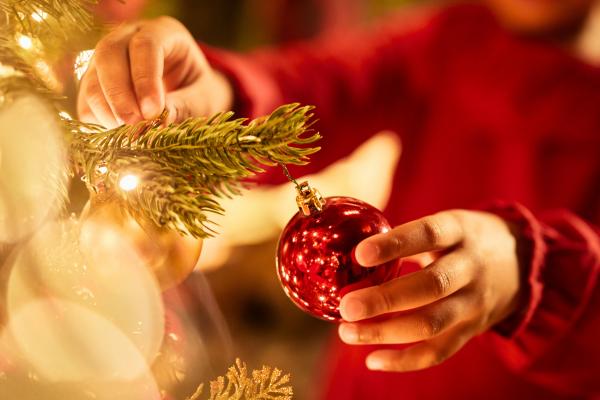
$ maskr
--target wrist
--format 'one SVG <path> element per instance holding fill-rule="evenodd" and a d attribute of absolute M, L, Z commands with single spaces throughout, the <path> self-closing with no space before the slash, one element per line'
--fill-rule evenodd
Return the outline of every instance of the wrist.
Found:
<path fill-rule="evenodd" d="M 504 336 L 513 337 L 521 331 L 530 319 L 539 302 L 542 288 L 540 282 L 540 277 L 545 251 L 545 245 L 539 222 L 528 209 L 518 203 L 510 203 L 498 202 L 487 210 L 503 219 L 511 231 L 515 239 L 515 252 L 518 260 L 519 280 L 519 288 L 516 295 L 512 300 L 509 313 L 494 326 L 494 330 Z"/>
<path fill-rule="evenodd" d="M 502 218 L 503 221 L 514 242 L 514 251 L 512 255 L 514 268 L 517 276 L 517 286 L 510 297 L 496 326 L 501 326 L 502 324 L 509 323 L 514 319 L 518 320 L 521 313 L 527 306 L 527 299 L 525 287 L 526 283 L 524 281 L 527 276 L 527 257 L 524 249 L 527 245 L 526 238 L 523 231 L 523 227 L 510 219 Z"/>

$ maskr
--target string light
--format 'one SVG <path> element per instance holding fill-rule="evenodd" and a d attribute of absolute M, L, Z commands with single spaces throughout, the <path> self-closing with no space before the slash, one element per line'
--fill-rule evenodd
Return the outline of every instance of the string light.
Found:
<path fill-rule="evenodd" d="M 138 185 L 139 183 L 139 178 L 135 175 L 129 174 L 120 178 L 119 183 L 120 188 L 125 191 L 131 191 L 135 189 Z"/>
<path fill-rule="evenodd" d="M 17 36 L 17 41 L 20 47 L 21 47 L 26 50 L 30 50 L 33 46 L 33 42 L 32 38 L 26 35 L 21 34 Z"/>
<path fill-rule="evenodd" d="M 65 120 L 71 120 L 73 119 L 69 113 L 65 111 L 60 111 L 59 114 L 59 116 Z"/>
<path fill-rule="evenodd" d="M 31 16 L 33 20 L 39 23 L 43 21 L 48 17 L 48 13 L 47 13 L 42 10 L 37 10 L 32 13 Z"/>
<path fill-rule="evenodd" d="M 4 65 L 5 64 L 0 63 L 0 78 L 5 78 L 13 76 L 22 76 L 23 74 L 19 71 L 15 70 L 13 67 Z"/>

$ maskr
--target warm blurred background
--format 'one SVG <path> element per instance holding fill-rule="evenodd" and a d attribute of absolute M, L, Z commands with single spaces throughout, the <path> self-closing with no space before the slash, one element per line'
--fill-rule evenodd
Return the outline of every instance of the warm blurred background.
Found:
<path fill-rule="evenodd" d="M 215 345 L 206 346 L 214 352 L 210 356 L 213 371 L 221 373 L 236 356 L 256 367 L 266 363 L 292 373 L 295 399 L 313 399 L 317 393 L 324 367 L 322 354 L 334 326 L 306 315 L 293 306 L 279 286 L 275 272 L 274 257 L 279 231 L 295 211 L 293 186 L 253 190 L 242 198 L 226 202 L 227 216 L 218 222 L 222 225 L 220 237 L 207 241 L 197 272 L 173 295 L 183 300 L 184 313 L 195 317 L 200 330 L 205 329 L 209 344 L 213 338 Z M 168 14 L 182 21 L 198 39 L 211 45 L 237 50 L 247 50 L 258 46 L 273 45 L 331 34 L 364 24 L 404 7 L 422 5 L 423 0 L 143 0 L 103 0 L 97 12 L 104 20 L 114 23 Z M 381 208 L 385 205 L 389 191 L 389 182 L 400 152 L 395 136 L 383 133 L 366 144 L 347 159 L 338 163 L 311 180 L 325 195 L 347 195 L 363 199 Z M 212 307 L 206 305 L 208 289 L 212 291 L 231 337 L 226 339 L 226 330 L 202 327 L 203 313 Z M 361 168 L 365 165 L 378 165 L 380 168 Z M 376 176 L 369 175 L 369 171 L 377 171 Z"/>
<path fill-rule="evenodd" d="M 200 1 L 188 0 L 129 0 L 125 1 L 113 0 L 102 0 L 98 13 L 107 21 L 119 22 L 139 18 L 147 18 L 163 15 L 169 15 L 181 20 L 196 37 L 210 44 L 232 49 L 243 50 L 262 45 L 282 44 L 287 41 L 310 38 L 325 33 L 354 26 L 381 16 L 402 6 L 412 5 L 426 2 L 426 0 L 204 0 Z"/>

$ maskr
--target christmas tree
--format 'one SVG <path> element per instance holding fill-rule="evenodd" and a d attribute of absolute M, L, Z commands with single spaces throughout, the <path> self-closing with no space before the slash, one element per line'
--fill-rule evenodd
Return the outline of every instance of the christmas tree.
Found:
<path fill-rule="evenodd" d="M 52 67 L 85 45 L 102 30 L 91 17 L 89 7 L 95 2 L 90 0 L 47 1 L 41 0 L 3 0 L 0 5 L 7 21 L 0 32 L 0 91 L 4 106 L 26 93 L 38 96 L 53 109 L 63 129 L 71 164 L 69 170 L 71 176 L 81 176 L 92 192 L 101 191 L 109 195 L 136 218 L 152 221 L 156 225 L 200 238 L 214 234 L 208 213 L 222 213 L 217 197 L 241 194 L 239 188 L 248 177 L 263 171 L 263 167 L 278 164 L 303 164 L 318 148 L 305 146 L 319 139 L 319 135 L 311 130 L 311 107 L 293 104 L 280 107 L 270 115 L 251 121 L 234 118 L 231 112 L 205 117 L 193 118 L 164 126 L 165 113 L 152 121 L 141 122 L 132 126 L 124 125 L 108 131 L 99 125 L 86 124 L 72 119 L 65 110 L 67 101 L 60 93 L 61 85 Z M 93 52 L 82 51 L 76 63 L 76 72 L 80 78 Z M 63 180 L 56 180 L 57 187 L 63 184 Z"/>
<path fill-rule="evenodd" d="M 85 245 L 76 222 L 43 225 L 54 215 L 64 214 L 69 178 L 81 177 L 92 194 L 101 194 L 143 224 L 151 223 L 158 229 L 166 229 L 199 239 L 216 233 L 210 222 L 210 213 L 221 213 L 218 197 L 239 195 L 247 179 L 268 166 L 305 163 L 318 148 L 308 146 L 320 138 L 319 134 L 311 130 L 311 107 L 294 104 L 282 106 L 269 115 L 250 121 L 236 117 L 230 112 L 165 124 L 166 112 L 152 120 L 110 129 L 76 120 L 68 112 L 70 101 L 64 95 L 64 62 L 79 54 L 75 62 L 75 78 L 80 79 L 93 53 L 88 50 L 103 31 L 89 12 L 94 0 L 0 0 L 0 11 L 3 21 L 0 27 L 0 163 L 0 261 L 5 262 L 3 247 L 8 244 L 18 249 L 12 257 L 12 276 L 8 286 L 22 286 L 7 295 L 9 301 L 0 300 L 0 328 L 13 323 L 9 332 L 13 335 L 32 321 L 45 335 L 42 341 L 34 328 L 22 331 L 24 336 L 11 338 L 19 345 L 40 343 L 40 353 L 23 354 L 46 375 L 56 378 L 64 374 L 80 377 L 97 366 L 84 364 L 70 371 L 64 366 L 86 358 L 73 349 L 55 347 L 69 342 L 62 332 L 76 333 L 88 343 L 82 349 L 93 352 L 94 339 L 102 338 L 101 330 L 93 331 L 94 324 L 104 321 L 68 299 L 57 297 L 50 302 L 61 310 L 59 319 L 40 299 L 38 289 L 45 296 L 57 296 L 74 290 L 83 305 L 91 295 L 96 312 L 97 304 L 132 298 L 129 293 L 119 293 L 115 299 L 97 296 L 104 290 L 111 294 L 112 281 L 105 275 L 113 271 L 125 276 L 128 272 L 116 263 L 98 269 L 106 281 L 98 284 L 94 293 L 72 284 L 81 276 L 91 278 L 94 267 L 81 257 L 79 246 Z M 277 369 L 266 367 L 248 373 L 245 364 L 238 361 L 225 375 L 210 383 L 210 399 L 290 399 L 292 394 L 288 376 Z M 18 370 L 7 378 L 13 361 L 3 358 L 5 334 L 0 337 L 0 395 L 19 393 L 29 385 L 43 385 L 36 374 Z M 136 332 L 133 337 L 145 352 L 141 365 L 154 362 L 153 373 L 157 362 L 161 338 L 145 339 Z M 165 335 L 161 304 L 154 306 L 154 332 Z M 33 299 L 30 306 L 17 306 L 16 293 L 25 293 Z M 61 318 L 76 311 L 79 317 L 65 321 L 77 321 L 78 326 L 61 325 Z M 100 261 L 108 255 L 101 244 L 91 252 Z M 148 299 L 161 299 L 153 281 Z M 51 278 L 63 286 L 44 288 L 45 280 Z M 135 259 L 119 253 L 122 264 L 135 263 Z M 48 393 L 63 393 L 61 387 L 47 386 Z M 105 388 L 94 386 L 84 393 L 102 392 Z M 203 391 L 201 386 L 189 399 L 199 399 Z M 44 356 L 52 346 L 56 360 Z M 80 317 L 96 318 L 87 326 Z M 142 277 L 149 272 L 141 268 L 136 276 Z M 138 287 L 144 286 L 140 280 L 132 279 Z M 138 323 L 123 318 L 122 324 Z M 66 351 L 65 360 L 60 360 L 62 350 Z M 111 312 L 122 311 L 117 307 L 110 307 Z M 128 310 L 136 304 L 119 307 Z M 133 373 L 129 367 L 122 373 Z M 72 261 L 68 269 L 61 267 Z"/>

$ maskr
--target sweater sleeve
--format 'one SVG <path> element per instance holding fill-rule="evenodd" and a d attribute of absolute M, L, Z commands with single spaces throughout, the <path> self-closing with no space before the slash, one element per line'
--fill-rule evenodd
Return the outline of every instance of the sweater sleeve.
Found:
<path fill-rule="evenodd" d="M 600 337 L 600 284 L 598 280 L 600 269 L 600 230 L 569 211 L 553 211 L 536 216 L 520 205 L 512 206 L 500 205 L 493 210 L 504 218 L 520 225 L 525 235 L 523 260 L 524 306 L 521 313 L 506 321 L 495 330 L 501 334 L 492 337 L 499 356 L 509 367 L 525 378 L 556 391 L 571 395 L 582 396 L 600 393 L 600 347 L 597 342 Z"/>
<path fill-rule="evenodd" d="M 436 48 L 443 18 L 439 15 L 430 18 L 431 11 L 422 11 L 416 15 L 399 15 L 373 29 L 358 30 L 340 35 L 323 37 L 311 42 L 293 44 L 277 49 L 259 49 L 242 55 L 203 46 L 211 66 L 226 75 L 233 86 L 236 98 L 235 109 L 242 115 L 251 118 L 267 114 L 281 104 L 296 102 L 315 106 L 316 129 L 322 133 L 323 139 L 319 144 L 326 150 L 312 156 L 310 165 L 302 168 L 301 174 L 313 173 L 345 156 L 371 136 L 382 130 L 391 130 L 401 135 L 416 132 L 418 124 L 422 123 L 427 106 L 427 99 L 436 86 L 436 80 L 441 76 L 439 54 Z"/>

